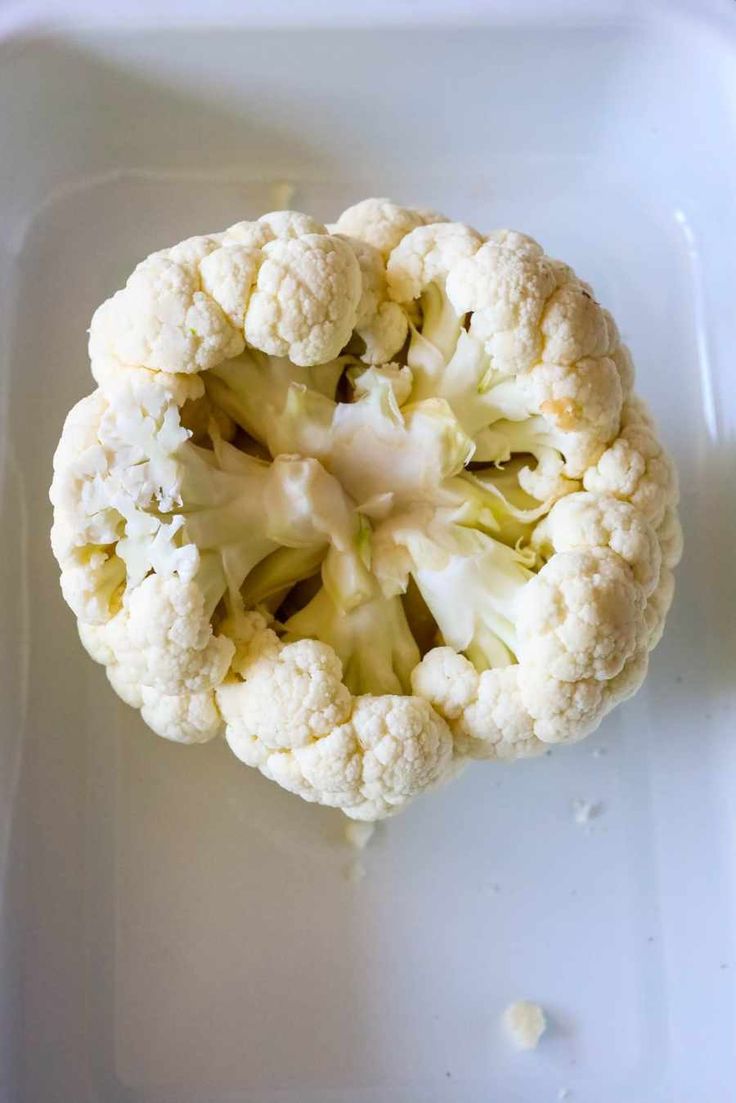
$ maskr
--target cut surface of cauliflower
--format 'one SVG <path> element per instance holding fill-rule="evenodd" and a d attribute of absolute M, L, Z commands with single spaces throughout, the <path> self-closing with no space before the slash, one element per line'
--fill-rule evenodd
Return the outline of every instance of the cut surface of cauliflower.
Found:
<path fill-rule="evenodd" d="M 95 388 L 68 413 L 54 458 L 52 548 L 61 570 L 62 595 L 77 617 L 83 646 L 106 670 L 112 688 L 162 738 L 200 744 L 223 734 L 236 757 L 303 799 L 338 808 L 359 825 L 350 837 L 360 846 L 373 824 L 454 775 L 471 759 L 516 760 L 583 737 L 640 686 L 670 607 L 682 545 L 676 472 L 644 404 L 633 392 L 633 362 L 610 315 L 589 286 L 528 236 L 508 229 L 485 233 L 432 211 L 378 198 L 355 203 L 329 227 L 298 211 L 274 211 L 151 254 L 94 314 L 88 338 Z"/>

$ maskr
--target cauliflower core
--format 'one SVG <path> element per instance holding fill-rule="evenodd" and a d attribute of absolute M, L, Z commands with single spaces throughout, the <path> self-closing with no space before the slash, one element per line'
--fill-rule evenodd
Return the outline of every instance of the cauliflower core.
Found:
<path fill-rule="evenodd" d="M 160 736 L 189 744 L 224 734 L 236 756 L 288 790 L 369 823 L 391 814 L 474 758 L 514 760 L 589 734 L 609 709 L 639 688 L 650 650 L 661 637 L 681 548 L 675 472 L 642 402 L 632 395 L 633 367 L 612 318 L 575 274 L 523 234 L 505 230 L 484 234 L 437 214 L 371 198 L 345 211 L 329 229 L 302 213 L 281 211 L 154 253 L 91 319 L 89 350 L 96 389 L 69 412 L 54 460 L 52 548 L 60 566 L 63 596 L 77 617 L 83 646 L 105 667 L 112 687 Z"/>

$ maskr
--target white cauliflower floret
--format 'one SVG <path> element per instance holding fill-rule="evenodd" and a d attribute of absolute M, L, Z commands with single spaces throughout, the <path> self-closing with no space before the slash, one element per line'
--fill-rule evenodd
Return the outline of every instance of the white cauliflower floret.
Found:
<path fill-rule="evenodd" d="M 170 373 L 192 373 L 207 370 L 242 353 L 246 342 L 273 355 L 290 355 L 296 364 L 317 363 L 337 355 L 352 333 L 361 292 L 360 268 L 347 242 L 330 236 L 323 225 L 297 212 L 279 211 L 263 216 L 257 223 L 239 223 L 223 234 L 190 239 L 173 248 L 155 253 L 138 265 L 124 287 L 98 309 L 91 323 L 89 351 L 93 366 L 104 379 L 127 367 Z"/>
<path fill-rule="evenodd" d="M 541 754 L 549 743 L 577 741 L 595 729 L 606 712 L 637 690 L 646 673 L 647 651 L 636 652 L 617 675 L 607 682 L 589 678 L 569 682 L 550 677 L 544 669 L 531 665 L 517 665 L 487 670 L 479 674 L 467 659 L 448 648 L 437 648 L 427 654 L 412 676 L 413 691 L 427 699 L 447 721 L 452 731 L 456 756 L 478 759 L 512 760 Z"/>
<path fill-rule="evenodd" d="M 214 300 L 218 303 L 235 330 L 242 332 L 245 322 L 245 315 L 251 291 L 257 277 L 261 259 L 261 249 L 243 245 L 234 244 L 222 246 L 204 258 L 200 265 L 201 288 Z M 242 351 L 242 346 L 237 351 Z"/>
<path fill-rule="evenodd" d="M 542 753 L 545 748 L 535 729 L 534 721 L 524 703 L 519 684 L 519 666 L 510 666 L 498 669 L 485 671 L 480 675 L 476 695 L 453 726 L 456 752 L 474 758 L 491 758 L 506 760 L 532 756 Z"/>
<path fill-rule="evenodd" d="M 608 547 L 628 563 L 636 580 L 646 595 L 650 594 L 659 580 L 662 558 L 657 534 L 641 512 L 629 503 L 612 497 L 597 496 L 584 491 L 561 498 L 536 528 L 532 537 L 532 545 L 547 559 L 554 553 L 588 547 Z"/>
<path fill-rule="evenodd" d="M 356 699 L 351 722 L 362 757 L 361 801 L 346 810 L 349 815 L 359 819 L 373 819 L 372 811 L 381 814 L 397 810 L 416 795 L 440 779 L 449 767 L 452 753 L 452 740 L 446 725 L 423 700 L 411 697 L 367 697 Z"/>
<path fill-rule="evenodd" d="M 106 674 L 111 687 L 124 703 L 133 708 L 141 710 L 143 703 L 143 688 L 137 678 L 131 676 L 131 671 L 126 667 L 115 662 L 113 654 L 113 661 L 106 668 Z"/>
<path fill-rule="evenodd" d="M 203 692 L 172 696 L 163 694 L 149 687 L 141 686 L 141 715 L 150 728 L 163 738 L 182 743 L 205 743 L 218 736 L 223 728 L 223 722 L 216 705 L 213 692 Z"/>
<path fill-rule="evenodd" d="M 366 696 L 356 698 L 350 722 L 288 755 L 282 754 L 270 757 L 264 771 L 285 787 L 307 799 L 338 807 L 350 818 L 373 821 L 399 811 L 414 797 L 442 779 L 451 768 L 452 740 L 447 726 L 425 701 L 412 697 Z"/>
<path fill-rule="evenodd" d="M 623 407 L 620 435 L 601 456 L 596 465 L 585 472 L 583 482 L 585 489 L 596 494 L 608 494 L 630 501 L 656 526 L 660 524 L 668 505 L 678 503 L 677 475 L 671 460 L 656 436 L 646 411 L 638 401 L 629 401 Z"/>
<path fill-rule="evenodd" d="M 81 622 L 101 624 L 107 622 L 117 611 L 120 605 L 121 592 L 126 580 L 126 569 L 123 560 L 116 555 L 110 555 L 105 550 L 87 546 L 83 549 L 77 549 L 65 559 L 60 581 L 64 599 Z"/>
<path fill-rule="evenodd" d="M 323 235 L 327 233 L 326 227 L 312 217 L 301 212 L 289 210 L 279 210 L 266 213 L 258 218 L 258 225 L 267 228 L 273 239 L 280 239 L 284 240 L 300 238 L 306 235 L 316 234 Z"/>
<path fill-rule="evenodd" d="M 520 379 L 520 388 L 526 399 L 529 413 L 533 415 L 537 410 L 559 435 L 559 448 L 566 459 L 566 473 L 573 477 L 579 477 L 617 432 L 622 402 L 621 386 L 617 370 L 610 359 L 594 359 L 584 358 L 569 366 L 542 363 Z M 524 427 L 520 427 L 521 439 L 515 440 L 514 425 L 503 428 L 513 443 L 511 451 L 522 450 Z M 542 436 L 539 444 L 547 443 Z"/>
<path fill-rule="evenodd" d="M 416 698 L 386 695 L 353 698 L 341 680 L 341 664 L 333 649 L 320 642 L 304 639 L 260 654 L 257 645 L 242 668 L 243 681 L 223 683 L 216 691 L 218 705 L 226 724 L 226 739 L 237 756 L 286 788 L 308 799 L 339 807 L 353 818 L 374 819 L 390 814 L 443 775 L 451 759 L 451 738 L 445 724 L 426 702 Z"/>
<path fill-rule="evenodd" d="M 520 234 L 508 234 L 500 240 L 492 237 L 472 255 L 462 260 L 453 267 L 447 278 L 447 295 L 458 315 L 473 311 L 469 332 L 483 343 L 495 371 L 514 374 L 531 366 L 540 356 L 543 345 L 543 335 L 540 324 L 547 301 L 562 281 L 559 269 L 532 239 Z"/>
<path fill-rule="evenodd" d="M 405 342 L 408 330 L 407 315 L 400 305 L 388 299 L 385 262 L 380 252 L 371 245 L 356 238 L 343 237 L 356 257 L 361 270 L 362 291 L 355 322 L 355 331 L 362 340 L 365 347 L 360 359 L 369 364 L 385 364 L 399 351 Z"/>
<path fill-rule="evenodd" d="M 128 671 L 127 679 L 171 695 L 184 692 L 196 693 L 211 689 L 222 681 L 229 667 L 235 648 L 231 640 L 213 634 L 211 623 L 205 609 L 204 595 L 196 583 L 185 583 L 176 577 L 165 578 L 152 573 L 138 587 L 126 592 L 121 610 L 106 626 L 107 640 L 117 662 Z"/>
<path fill-rule="evenodd" d="M 144 367 L 132 365 L 124 365 L 112 358 L 100 356 L 91 361 L 90 368 L 92 375 L 99 387 L 99 394 L 107 399 L 113 398 L 122 386 L 141 387 L 153 384 L 167 395 L 169 400 L 179 407 L 183 407 L 187 403 L 192 403 L 201 398 L 205 392 L 204 378 L 197 374 L 187 374 L 155 371 Z"/>
<path fill-rule="evenodd" d="M 78 621 L 77 626 L 79 636 L 82 644 L 90 657 L 96 662 L 107 667 L 115 663 L 115 656 L 113 650 L 108 641 L 104 628 L 100 625 Z"/>
<path fill-rule="evenodd" d="M 546 1017 L 542 1008 L 538 1005 L 529 1001 L 517 1001 L 507 1007 L 503 1014 L 503 1024 L 514 1042 L 519 1049 L 526 1050 L 534 1050 L 547 1027 Z M 564 1098 L 561 1093 L 558 1098 Z"/>
<path fill-rule="evenodd" d="M 198 264 L 219 246 L 214 238 L 193 239 L 174 249 L 154 253 L 137 267 L 124 288 L 100 306 L 92 319 L 89 350 L 91 360 L 112 358 L 125 365 L 140 366 L 163 372 L 198 372 L 241 352 L 244 346 L 243 335 L 231 323 L 218 303 L 203 291 Z"/>
<path fill-rule="evenodd" d="M 518 655 L 521 663 L 545 670 L 548 676 L 562 681 L 577 682 L 588 677 L 606 681 L 618 674 L 626 662 L 642 644 L 644 595 L 635 582 L 630 568 L 619 556 L 607 549 L 592 548 L 584 551 L 561 552 L 554 556 L 527 585 L 518 608 Z"/>
<path fill-rule="evenodd" d="M 162 737 L 174 742 L 188 744 L 208 742 L 222 732 L 223 722 L 217 709 L 213 691 L 167 695 L 156 689 L 140 684 L 136 676 L 131 678 L 131 668 L 116 662 L 113 650 L 97 651 L 98 660 L 107 662 L 106 673 L 110 685 L 125 704 L 141 711 L 142 717 L 151 730 Z M 95 643 L 89 653 L 94 657 Z"/>
<path fill-rule="evenodd" d="M 473 256 L 482 245 L 482 237 L 470 227 L 457 223 L 439 223 L 418 227 L 407 234 L 390 254 L 387 265 L 388 288 L 392 299 L 398 302 L 408 302 L 419 297 L 430 284 L 437 281 L 444 283 L 450 271 L 461 259 Z"/>
<path fill-rule="evenodd" d="M 439 713 L 448 721 L 457 719 L 477 696 L 479 680 L 478 672 L 471 662 L 452 648 L 447 646 L 434 648 L 425 655 L 421 663 L 414 668 L 411 680 L 412 690 L 418 696 L 429 700 Z"/>
<path fill-rule="evenodd" d="M 241 669 L 245 681 L 227 683 L 219 687 L 217 694 L 218 705 L 228 725 L 228 741 L 238 757 L 251 756 L 248 745 L 256 743 L 269 750 L 300 747 L 339 726 L 350 715 L 351 699 L 349 691 L 342 683 L 342 666 L 333 649 L 318 641 L 304 639 L 281 648 L 275 653 L 268 649 L 262 656 L 256 652 L 250 664 Z"/>
<path fill-rule="evenodd" d="M 335 232 L 363 240 L 378 250 L 385 260 L 406 234 L 417 227 L 422 225 L 446 221 L 442 216 L 433 212 L 400 207 L 387 198 L 370 198 L 362 201 L 346 209 L 339 217 L 334 227 Z"/>
<path fill-rule="evenodd" d="M 552 293 L 547 301 L 541 317 L 540 326 L 543 339 L 542 360 L 552 363 L 571 364 L 585 358 L 611 356 L 619 342 L 618 331 L 610 314 L 599 306 L 588 289 L 582 283 L 568 282 Z"/>
<path fill-rule="evenodd" d="M 575 742 L 583 738 L 596 729 L 606 711 L 606 688 L 609 683 L 594 677 L 583 677 L 578 680 L 558 679 L 537 664 L 527 664 L 516 667 L 519 689 L 524 708 L 532 719 L 535 736 L 544 743 Z"/>
<path fill-rule="evenodd" d="M 107 402 L 100 391 L 96 391 L 79 401 L 67 416 L 53 462 L 54 475 L 50 491 L 50 499 L 55 508 L 54 531 L 54 551 L 60 559 L 64 549 L 90 544 L 100 546 L 114 543 L 121 533 L 123 518 L 111 502 L 103 483 L 109 468 L 108 456 L 98 437 L 100 422 L 107 409 Z"/>
<path fill-rule="evenodd" d="M 361 294 L 360 267 L 349 245 L 341 238 L 308 233 L 305 237 L 273 241 L 263 248 L 263 258 L 245 316 L 245 336 L 250 344 L 273 356 L 288 356 L 296 365 L 310 365 L 335 358 L 347 342 L 354 327 Z"/>

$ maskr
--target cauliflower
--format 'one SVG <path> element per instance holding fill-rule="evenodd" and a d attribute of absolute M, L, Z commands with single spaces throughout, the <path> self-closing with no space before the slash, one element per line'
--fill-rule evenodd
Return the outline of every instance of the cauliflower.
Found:
<path fill-rule="evenodd" d="M 509 1005 L 505 1010 L 502 1017 L 504 1027 L 517 1048 L 524 1050 L 534 1050 L 547 1027 L 547 1021 L 544 1011 L 538 1004 L 522 1000 Z"/>
<path fill-rule="evenodd" d="M 575 273 L 523 234 L 503 229 L 486 235 L 433 212 L 370 198 L 348 209 L 328 228 L 300 212 L 278 211 L 153 253 L 93 316 L 88 347 L 96 389 L 70 410 L 54 457 L 52 550 L 60 566 L 62 595 L 77 617 L 82 645 L 105 669 L 112 688 L 160 736 L 186 744 L 224 735 L 236 757 L 295 794 L 369 823 L 399 811 L 414 797 L 454 776 L 471 759 L 515 760 L 582 737 L 641 685 L 673 596 L 674 572 L 682 550 L 676 473 L 645 407 L 633 393 L 633 364 L 613 320 Z"/>

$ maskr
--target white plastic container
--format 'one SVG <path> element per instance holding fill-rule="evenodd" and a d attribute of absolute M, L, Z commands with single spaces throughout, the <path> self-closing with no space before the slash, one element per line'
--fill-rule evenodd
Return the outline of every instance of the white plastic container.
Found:
<path fill-rule="evenodd" d="M 0 1085 L 1 1103 L 550 1103 L 569 1090 L 571 1103 L 727 1103 L 736 1093 L 734 889 L 736 885 L 735 551 L 736 11 L 731 3 L 442 6 L 253 6 L 250 29 L 232 5 L 118 12 L 115 25 L 93 27 L 80 4 L 53 33 L 6 6 L 7 37 L 0 45 L 0 429 L 2 552 L 0 559 L 0 872 L 3 884 Z M 295 185 L 293 204 L 326 219 L 366 193 L 430 204 L 485 228 L 507 224 L 530 232 L 592 282 L 634 349 L 641 391 L 650 401 L 680 465 L 687 544 L 674 610 L 644 690 L 585 743 L 527 764 L 473 767 L 461 780 L 381 828 L 361 858 L 367 875 L 357 881 L 339 815 L 302 804 L 239 764 L 222 744 L 187 749 L 157 740 L 115 696 L 79 646 L 48 547 L 50 459 L 66 409 L 89 388 L 84 332 L 93 309 L 147 252 L 192 233 L 215 229 L 278 204 L 283 181 Z M 498 1025 L 505 1005 L 522 997 L 542 1003 L 551 1025 L 534 1054 L 514 1052 Z M 574 822 L 578 798 L 602 806 L 587 827 Z"/>

